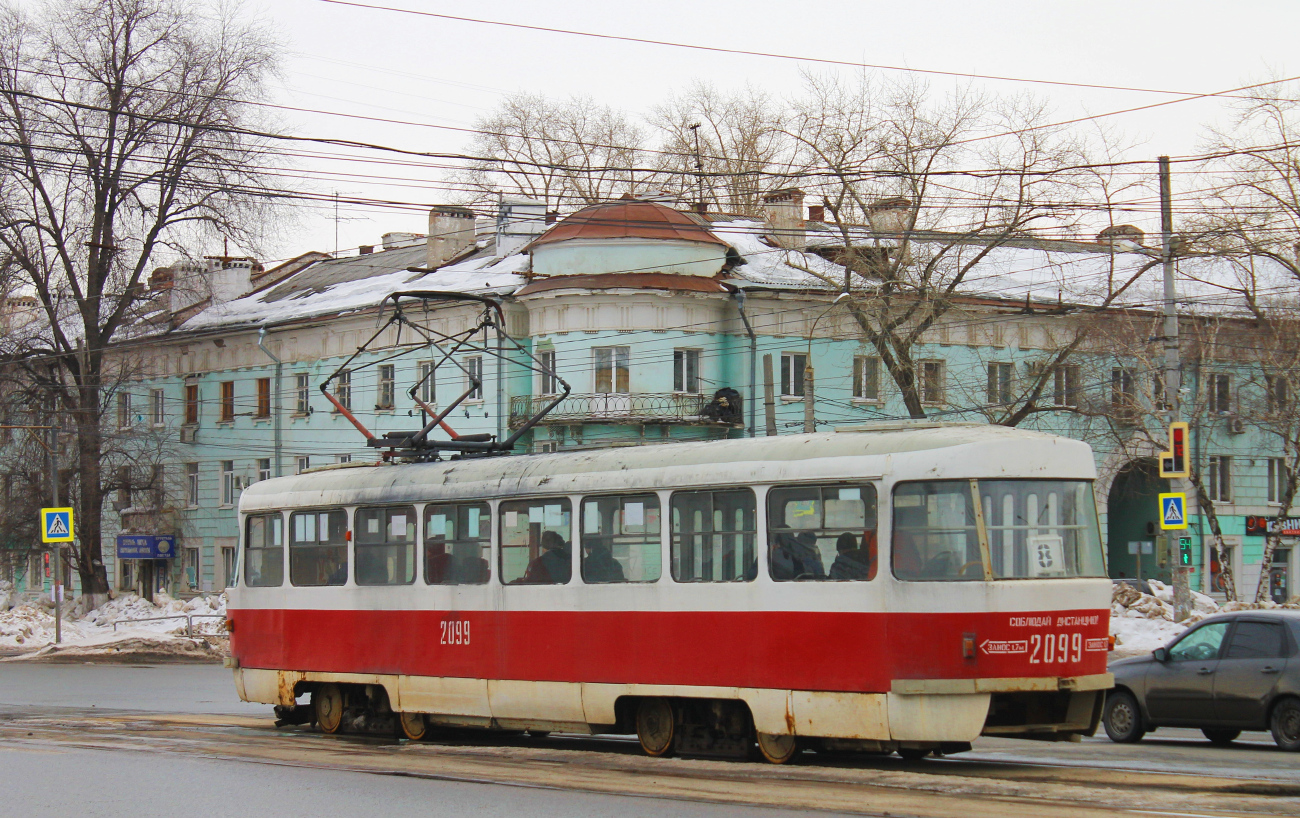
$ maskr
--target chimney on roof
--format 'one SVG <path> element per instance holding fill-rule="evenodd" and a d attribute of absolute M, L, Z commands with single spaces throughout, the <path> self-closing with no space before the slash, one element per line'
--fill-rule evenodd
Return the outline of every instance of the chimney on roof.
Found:
<path fill-rule="evenodd" d="M 429 212 L 428 225 L 426 266 L 429 270 L 441 267 L 462 254 L 475 244 L 475 213 L 471 210 L 460 206 L 442 205 L 433 207 Z"/>
<path fill-rule="evenodd" d="M 1134 225 L 1126 224 L 1110 225 L 1097 233 L 1097 242 L 1118 251 L 1137 250 L 1143 248 L 1144 231 Z"/>
<path fill-rule="evenodd" d="M 154 292 L 171 289 L 175 280 L 173 267 L 169 266 L 156 268 L 149 277 L 149 291 Z"/>
<path fill-rule="evenodd" d="M 425 240 L 425 236 L 410 232 L 391 232 L 381 235 L 381 241 L 384 251 L 397 249 L 414 247 Z"/>
<path fill-rule="evenodd" d="M 809 205 L 808 210 L 808 221 L 813 222 L 824 222 L 825 216 L 825 209 L 824 205 Z"/>
<path fill-rule="evenodd" d="M 252 257 L 208 256 L 202 262 L 180 261 L 154 272 L 150 280 L 150 290 L 169 290 L 169 309 L 173 314 L 202 303 L 219 304 L 240 298 L 251 290 L 253 274 L 263 272 L 263 266 Z"/>
<path fill-rule="evenodd" d="M 707 202 L 703 201 L 696 201 L 691 204 L 691 211 L 700 215 L 707 215 Z"/>
<path fill-rule="evenodd" d="M 904 197 L 891 197 L 875 201 L 867 207 L 868 222 L 873 232 L 900 235 L 913 228 L 912 217 L 913 203 Z"/>
<path fill-rule="evenodd" d="M 804 192 L 796 188 L 786 188 L 766 194 L 763 198 L 764 210 L 768 227 L 768 237 L 780 247 L 793 250 L 803 250 L 806 245 L 806 223 L 804 219 Z"/>
<path fill-rule="evenodd" d="M 358 248 L 359 255 L 366 255 L 373 254 L 374 250 L 374 245 L 360 245 Z"/>
<path fill-rule="evenodd" d="M 496 258 L 503 258 L 517 252 L 546 230 L 546 204 L 526 199 L 503 198 L 498 205 L 495 254 Z"/>

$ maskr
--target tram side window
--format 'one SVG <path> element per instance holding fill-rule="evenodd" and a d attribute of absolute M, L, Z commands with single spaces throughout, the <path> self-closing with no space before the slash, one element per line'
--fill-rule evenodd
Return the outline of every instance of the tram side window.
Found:
<path fill-rule="evenodd" d="M 983 570 L 971 481 L 933 481 L 899 484 L 893 492 L 893 536 L 891 544 L 891 563 L 894 575 L 900 579 L 934 581 L 983 579 Z"/>
<path fill-rule="evenodd" d="M 430 505 L 424 511 L 424 546 L 425 580 L 427 584 L 484 584 L 490 579 L 490 509 L 487 503 Z"/>
<path fill-rule="evenodd" d="M 340 509 L 319 511 L 297 512 L 290 516 L 290 581 L 295 586 L 325 586 L 345 584 L 347 579 L 347 513 Z"/>
<path fill-rule="evenodd" d="M 756 519 L 756 499 L 750 489 L 676 492 L 671 497 L 671 565 L 673 578 L 679 582 L 712 582 L 753 581 L 757 572 L 755 549 Z"/>
<path fill-rule="evenodd" d="M 252 587 L 282 586 L 284 551 L 283 544 L 282 519 L 279 514 L 250 516 L 246 518 L 245 585 Z"/>
<path fill-rule="evenodd" d="M 877 493 L 873 484 L 778 487 L 768 493 L 768 517 L 769 565 L 772 578 L 777 581 L 838 580 L 869 580 L 874 578 L 877 568 Z"/>
<path fill-rule="evenodd" d="M 356 511 L 355 545 L 356 581 L 358 585 L 397 585 L 413 583 L 415 576 L 416 514 L 413 506 L 360 509 Z"/>
<path fill-rule="evenodd" d="M 583 499 L 581 572 L 584 583 L 656 582 L 661 576 L 660 507 L 657 496 L 653 494 L 615 496 L 587 498 Z"/>
<path fill-rule="evenodd" d="M 567 498 L 547 498 L 531 500 L 502 502 L 499 508 L 500 532 L 500 576 L 503 584 L 567 584 L 571 578 L 571 504 Z"/>

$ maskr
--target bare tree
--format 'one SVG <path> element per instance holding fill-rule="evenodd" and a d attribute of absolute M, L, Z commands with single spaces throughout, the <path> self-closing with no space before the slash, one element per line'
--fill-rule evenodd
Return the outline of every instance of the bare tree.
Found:
<path fill-rule="evenodd" d="M 653 109 L 649 121 L 662 135 L 658 163 L 664 174 L 664 185 L 684 199 L 703 203 L 718 211 L 749 215 L 763 215 L 762 195 L 771 188 L 773 176 L 789 170 L 792 143 L 782 129 L 784 116 L 783 106 L 760 89 L 750 87 L 728 94 L 700 80 Z"/>
<path fill-rule="evenodd" d="M 806 187 L 822 196 L 839 239 L 832 257 L 844 266 L 844 280 L 824 282 L 850 296 L 845 302 L 866 341 L 875 347 L 912 417 L 924 417 L 935 396 L 913 353 L 925 335 L 956 304 L 971 273 L 999 248 L 1031 236 L 1034 228 L 1061 225 L 1060 206 L 1082 182 L 1083 153 L 1076 140 L 1057 129 L 1043 128 L 1044 108 L 1029 98 L 995 100 L 964 89 L 937 100 L 924 85 L 914 82 L 875 86 L 865 78 L 855 83 L 811 78 L 806 96 L 796 103 L 786 130 L 798 147 Z"/>
<path fill-rule="evenodd" d="M 580 96 L 561 102 L 538 94 L 517 93 L 506 98 L 495 112 L 477 122 L 479 132 L 471 142 L 470 151 L 477 159 L 455 177 L 467 188 L 469 204 L 495 200 L 498 195 L 521 195 L 544 203 L 549 207 L 593 204 L 634 189 L 639 179 L 648 178 L 648 171 L 636 172 L 643 159 L 644 135 L 622 112 Z"/>
<path fill-rule="evenodd" d="M 79 537 L 75 558 L 83 593 L 95 595 L 108 591 L 101 546 L 101 515 L 105 493 L 116 485 L 105 469 L 107 396 L 128 373 L 109 371 L 110 345 L 140 316 L 143 294 L 142 280 L 157 248 L 178 246 L 197 236 L 221 233 L 247 245 L 255 243 L 267 185 L 259 170 L 266 160 L 266 144 L 251 134 L 256 101 L 275 66 L 275 46 L 261 27 L 234 22 L 235 8 L 222 7 L 210 14 L 183 0 L 73 0 L 69 3 L 45 3 L 33 12 L 9 8 L 0 23 L 0 121 L 6 153 L 0 165 L 0 243 L 22 275 L 22 286 L 38 298 L 43 316 L 30 333 L 6 339 L 10 359 L 24 366 L 32 387 L 44 393 L 39 405 L 57 408 L 63 428 L 73 430 Z"/>

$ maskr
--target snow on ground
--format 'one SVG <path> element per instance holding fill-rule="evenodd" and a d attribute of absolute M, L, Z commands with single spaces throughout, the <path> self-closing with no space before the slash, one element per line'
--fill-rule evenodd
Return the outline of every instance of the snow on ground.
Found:
<path fill-rule="evenodd" d="M 1180 623 L 1174 621 L 1173 587 L 1151 579 L 1148 584 L 1153 593 L 1146 594 L 1127 584 L 1117 584 L 1113 587 L 1110 632 L 1117 638 L 1113 658 L 1122 658 L 1144 654 L 1167 644 L 1193 624 L 1221 609 L 1218 603 L 1209 596 L 1192 591 L 1193 613 L 1188 619 Z"/>
<path fill-rule="evenodd" d="M 76 648 L 79 655 L 88 655 L 98 650 L 115 653 L 125 646 L 146 646 L 153 652 L 189 655 L 196 640 L 186 636 L 186 613 L 192 616 L 194 634 L 205 644 L 214 640 L 201 638 L 224 636 L 225 594 L 201 596 L 188 600 L 173 599 L 164 593 L 156 594 L 153 604 L 131 592 L 113 599 L 81 616 L 75 614 L 80 601 L 67 601 L 62 607 L 63 614 L 61 650 Z M 45 600 L 39 603 L 21 602 L 6 583 L 0 583 L 0 651 L 25 653 L 42 652 L 54 644 L 55 627 L 53 606 Z"/>

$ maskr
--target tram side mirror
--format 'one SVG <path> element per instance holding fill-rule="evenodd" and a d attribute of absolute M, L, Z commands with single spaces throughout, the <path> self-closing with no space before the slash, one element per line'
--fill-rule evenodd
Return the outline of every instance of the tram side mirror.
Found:
<path fill-rule="evenodd" d="M 1169 653 L 1168 649 L 1164 647 L 1160 647 L 1153 651 L 1153 656 L 1157 662 L 1164 663 L 1169 661 Z"/>

